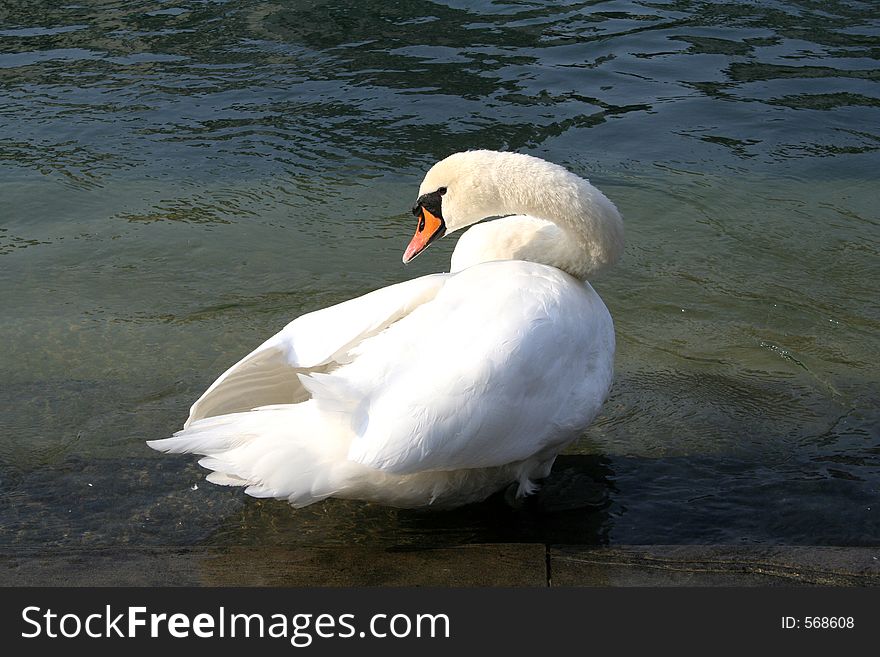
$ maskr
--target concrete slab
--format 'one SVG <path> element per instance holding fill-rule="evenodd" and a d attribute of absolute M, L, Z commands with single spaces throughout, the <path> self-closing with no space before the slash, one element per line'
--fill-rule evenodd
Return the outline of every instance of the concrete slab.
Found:
<path fill-rule="evenodd" d="M 271 586 L 294 587 L 368 586 L 429 586 L 452 587 L 481 586 L 546 586 L 546 547 L 540 544 L 492 544 L 412 551 L 357 547 L 279 547 L 99 549 L 0 555 L 0 586 Z"/>

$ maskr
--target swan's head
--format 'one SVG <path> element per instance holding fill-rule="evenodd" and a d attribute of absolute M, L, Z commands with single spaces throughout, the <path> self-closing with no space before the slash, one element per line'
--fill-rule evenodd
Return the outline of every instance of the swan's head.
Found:
<path fill-rule="evenodd" d="M 488 218 L 520 214 L 553 223 L 562 230 L 564 238 L 551 245 L 544 239 L 529 239 L 529 235 L 521 235 L 520 246 L 509 250 L 506 257 L 533 261 L 557 267 L 583 279 L 608 267 L 618 259 L 623 249 L 623 221 L 614 204 L 586 180 L 558 165 L 526 154 L 478 150 L 453 154 L 434 165 L 427 173 L 419 189 L 419 196 L 412 210 L 418 221 L 416 232 L 403 255 L 403 263 L 409 262 L 440 237 Z M 495 237 L 510 243 L 509 235 L 499 235 L 496 230 Z M 492 257 L 498 260 L 500 247 L 491 250 Z M 509 222 L 498 226 L 512 227 Z"/>
<path fill-rule="evenodd" d="M 522 155 L 489 151 L 468 151 L 454 154 L 435 164 L 427 173 L 419 189 L 419 197 L 411 210 L 418 220 L 416 232 L 403 256 L 403 262 L 408 263 L 435 241 L 444 235 L 469 226 L 487 217 L 506 213 L 498 208 L 503 205 L 493 172 L 499 169 L 508 158 L 527 157 Z"/>

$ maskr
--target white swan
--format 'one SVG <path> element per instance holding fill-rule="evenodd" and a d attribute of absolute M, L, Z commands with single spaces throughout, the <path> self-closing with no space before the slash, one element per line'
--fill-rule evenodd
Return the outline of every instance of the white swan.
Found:
<path fill-rule="evenodd" d="M 612 320 L 604 304 L 585 279 L 616 262 L 623 248 L 623 223 L 614 205 L 587 181 L 554 164 L 527 155 L 486 151 L 457 153 L 432 166 L 421 185 L 415 212 L 420 224 L 402 259 L 407 263 L 437 238 L 488 217 L 512 215 L 473 227 L 462 236 L 452 256 L 451 273 L 426 276 L 380 289 L 355 299 L 299 317 L 220 376 L 192 407 L 184 429 L 170 438 L 147 443 L 158 451 L 198 453 L 213 483 L 243 486 L 251 496 L 282 498 L 298 508 L 332 496 L 402 507 L 449 507 L 477 501 L 516 481 L 518 497 L 534 491 L 534 480 L 547 476 L 557 454 L 583 431 L 598 412 L 610 389 L 615 344 Z"/>

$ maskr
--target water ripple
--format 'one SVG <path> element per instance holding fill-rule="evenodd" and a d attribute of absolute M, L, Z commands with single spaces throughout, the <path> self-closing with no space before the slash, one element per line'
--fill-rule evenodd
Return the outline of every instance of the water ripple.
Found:
<path fill-rule="evenodd" d="M 880 408 L 875 365 L 880 331 L 876 171 L 880 169 L 880 21 L 874 4 L 855 0 L 724 2 L 693 0 L 530 2 L 451 1 L 270 3 L 254 0 L 78 0 L 5 0 L 0 37 L 0 274 L 5 311 L 0 322 L 5 423 L 17 437 L 0 448 L 1 518 L 7 544 L 287 540 L 300 527 L 317 541 L 439 542 L 556 536 L 587 541 L 876 542 L 876 499 Z M 147 457 L 142 441 L 175 430 L 192 399 L 236 358 L 296 315 L 396 281 L 447 267 L 451 238 L 403 271 L 399 255 L 412 229 L 407 211 L 426 166 L 453 151 L 482 147 L 532 152 L 589 177 L 619 205 L 627 220 L 627 251 L 619 268 L 594 283 L 615 317 L 619 348 L 615 387 L 604 414 L 573 451 L 578 471 L 559 485 L 578 499 L 593 475 L 607 493 L 608 505 L 558 521 L 472 509 L 436 520 L 331 502 L 295 517 L 282 505 L 242 500 L 236 492 L 190 488 L 197 467 Z M 86 489 L 86 481 L 127 497 L 119 506 Z M 763 511 L 783 499 L 787 513 L 770 517 Z"/>

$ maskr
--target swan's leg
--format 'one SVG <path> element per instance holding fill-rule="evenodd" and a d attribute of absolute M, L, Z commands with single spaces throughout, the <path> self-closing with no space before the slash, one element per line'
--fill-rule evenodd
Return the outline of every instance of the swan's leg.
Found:
<path fill-rule="evenodd" d="M 521 508 L 523 504 L 523 498 L 517 496 L 517 492 L 519 488 L 519 484 L 515 482 L 510 484 L 509 484 L 504 493 L 504 501 L 511 509 L 517 510 Z"/>

